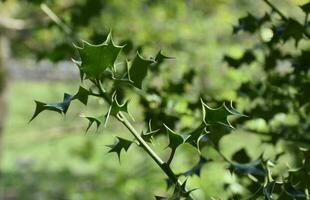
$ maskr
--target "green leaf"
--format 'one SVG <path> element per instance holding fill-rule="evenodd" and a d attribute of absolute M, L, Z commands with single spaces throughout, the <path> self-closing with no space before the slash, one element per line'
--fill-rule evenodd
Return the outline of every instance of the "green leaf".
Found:
<path fill-rule="evenodd" d="M 201 137 L 203 135 L 207 133 L 206 129 L 206 125 L 203 123 L 200 125 L 195 129 L 186 134 L 187 135 L 185 139 L 185 142 L 190 144 L 197 148 L 199 151 L 199 140 Z"/>
<path fill-rule="evenodd" d="M 180 200 L 181 198 L 182 197 L 187 198 L 189 197 L 191 192 L 195 190 L 196 189 L 194 189 L 187 191 L 186 192 L 186 188 L 187 178 L 182 184 L 181 186 L 175 185 L 175 189 L 174 190 L 173 195 L 170 199 L 169 197 L 169 200 Z"/>
<path fill-rule="evenodd" d="M 132 82 L 133 86 L 134 86 L 140 89 L 142 88 L 142 82 L 147 75 L 148 68 L 149 68 L 151 63 L 154 63 L 154 60 L 145 59 L 141 57 L 139 53 L 137 51 L 137 54 L 133 61 L 132 60 L 131 66 L 129 70 L 129 78 Z"/>
<path fill-rule="evenodd" d="M 114 144 L 110 145 L 106 145 L 111 148 L 109 151 L 109 153 L 113 152 L 117 153 L 119 159 L 120 161 L 120 154 L 123 149 L 126 151 L 127 151 L 133 142 L 129 140 L 118 137 L 116 137 Z"/>
<path fill-rule="evenodd" d="M 178 176 L 190 176 L 197 175 L 199 178 L 201 170 L 204 165 L 209 161 L 210 161 L 210 160 L 200 155 L 200 157 L 198 163 L 196 164 L 190 169 L 182 173 L 178 174 Z"/>
<path fill-rule="evenodd" d="M 272 182 L 268 182 L 263 188 L 263 193 L 265 197 L 266 200 L 273 200 L 272 193 L 276 182 L 274 181 L 270 181 Z"/>
<path fill-rule="evenodd" d="M 155 196 L 155 200 L 168 200 L 168 198 L 160 196 Z"/>
<path fill-rule="evenodd" d="M 270 21 L 270 17 L 269 14 L 266 14 L 262 17 L 258 17 L 251 15 L 253 14 L 248 13 L 248 15 L 244 17 L 239 19 L 239 24 L 233 27 L 233 32 L 234 34 L 237 33 L 242 30 L 245 31 L 250 32 L 248 33 L 253 33 L 261 27 L 261 25 L 268 21 Z"/>
<path fill-rule="evenodd" d="M 308 14 L 309 12 L 310 14 L 310 2 L 305 4 L 304 4 L 301 6 L 300 7 L 303 11 L 304 12 Z"/>
<path fill-rule="evenodd" d="M 159 67 L 165 60 L 170 59 L 174 59 L 173 57 L 169 57 L 162 54 L 161 49 L 157 54 L 155 58 L 155 62 L 153 66 L 150 69 L 155 72 L 158 72 L 159 71 Z"/>
<path fill-rule="evenodd" d="M 154 135 L 157 133 L 159 133 L 157 132 L 161 129 L 154 130 L 152 129 L 151 124 L 151 119 L 148 124 L 148 127 L 145 133 L 144 130 L 141 134 L 141 137 L 147 142 L 151 143 Z"/>
<path fill-rule="evenodd" d="M 113 94 L 111 108 L 110 114 L 115 115 L 119 112 L 124 112 L 128 113 L 128 105 L 129 101 L 126 101 L 122 104 L 121 104 L 118 102 L 116 94 Z"/>
<path fill-rule="evenodd" d="M 248 65 L 255 61 L 256 59 L 255 55 L 254 54 L 251 50 L 246 50 L 241 58 L 238 59 L 231 57 L 227 55 L 224 56 L 224 61 L 226 61 L 229 65 L 230 66 L 236 68 L 240 67 L 243 64 L 248 64 Z"/>
<path fill-rule="evenodd" d="M 238 174 L 249 174 L 261 176 L 265 176 L 266 174 L 266 173 L 262 166 L 261 159 L 259 159 L 252 162 L 246 163 L 239 163 L 232 161 L 230 161 L 230 164 L 228 168 L 231 172 L 234 172 Z"/>
<path fill-rule="evenodd" d="M 294 187 L 293 186 L 290 182 L 285 182 L 284 185 L 284 189 L 287 194 L 293 197 L 298 198 L 305 198 L 306 196 L 306 194 L 304 192 L 300 191 L 299 191 Z"/>
<path fill-rule="evenodd" d="M 72 98 L 72 100 L 77 99 L 82 103 L 85 105 L 87 105 L 88 99 L 89 94 L 90 96 L 90 92 L 86 89 L 84 87 L 80 86 L 78 91 Z"/>
<path fill-rule="evenodd" d="M 81 116 L 89 120 L 88 128 L 87 126 L 86 132 L 89 130 L 93 123 L 96 123 L 97 131 L 102 122 L 100 118 L 99 117 L 87 116 Z"/>
<path fill-rule="evenodd" d="M 181 145 L 184 141 L 182 136 L 175 133 L 168 127 L 164 124 L 165 127 L 167 131 L 169 139 L 169 145 L 167 147 L 171 148 L 173 151 L 177 149 L 177 147 Z"/>
<path fill-rule="evenodd" d="M 246 163 L 250 162 L 250 158 L 247 153 L 245 149 L 243 148 L 233 154 L 232 159 L 234 161 L 240 163 Z"/>
<path fill-rule="evenodd" d="M 73 97 L 69 94 L 65 93 L 64 95 L 63 102 L 55 103 L 51 103 L 49 104 L 37 101 L 35 101 L 36 105 L 36 108 L 34 113 L 32 117 L 29 122 L 30 122 L 35 118 L 43 111 L 48 110 L 57 112 L 62 114 L 66 114 L 67 111 L 71 102 L 72 98 Z"/>
<path fill-rule="evenodd" d="M 112 39 L 112 35 L 111 32 L 110 32 L 105 42 L 101 44 L 97 45 L 94 45 L 87 42 L 83 41 L 83 46 L 81 47 L 76 47 L 79 53 L 81 58 L 81 62 L 76 62 L 81 72 L 86 75 L 86 78 L 95 79 L 100 79 L 102 75 L 107 68 L 114 69 L 114 65 L 116 58 L 117 58 L 120 51 L 123 47 L 124 46 L 119 46 L 115 45 Z"/>
<path fill-rule="evenodd" d="M 227 106 L 224 102 L 220 107 L 216 108 L 212 108 L 210 107 L 202 101 L 203 111 L 203 118 L 204 122 L 208 125 L 216 124 L 220 124 L 233 128 L 231 124 L 228 119 L 228 116 L 232 115 L 239 116 L 246 116 L 237 111 L 231 106 L 233 105 Z"/>

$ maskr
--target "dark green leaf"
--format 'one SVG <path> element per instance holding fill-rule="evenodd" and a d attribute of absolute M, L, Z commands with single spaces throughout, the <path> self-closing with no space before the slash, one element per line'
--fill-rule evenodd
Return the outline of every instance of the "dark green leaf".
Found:
<path fill-rule="evenodd" d="M 228 168 L 231 172 L 234 172 L 238 174 L 249 174 L 261 176 L 265 176 L 266 174 L 265 170 L 263 169 L 261 160 L 260 159 L 249 163 L 243 163 L 243 164 L 232 161 L 230 161 L 230 164 Z"/>
<path fill-rule="evenodd" d="M 300 191 L 299 191 L 293 187 L 293 185 L 289 182 L 285 182 L 284 185 L 285 192 L 289 195 L 295 198 L 305 198 L 306 196 L 306 194 L 304 192 Z"/>
<path fill-rule="evenodd" d="M 133 61 L 132 60 L 131 66 L 129 70 L 129 78 L 132 82 L 133 86 L 134 86 L 140 89 L 142 88 L 142 82 L 147 75 L 148 68 L 149 68 L 151 63 L 154 63 L 154 60 L 143 59 L 137 51 L 137 54 Z"/>
<path fill-rule="evenodd" d="M 100 118 L 101 117 L 86 116 L 84 117 L 89 120 L 89 122 L 88 126 L 86 130 L 86 132 L 87 132 L 95 121 L 96 125 L 97 129 L 98 129 L 102 122 Z"/>
<path fill-rule="evenodd" d="M 236 111 L 230 104 L 229 108 L 224 102 L 221 107 L 216 108 L 212 108 L 210 107 L 202 101 L 203 109 L 203 119 L 204 121 L 207 125 L 218 124 L 224 125 L 232 128 L 232 126 L 230 122 L 228 120 L 228 116 L 232 115 L 241 116 L 246 116 Z"/>
<path fill-rule="evenodd" d="M 274 181 L 270 181 L 272 182 L 268 182 L 263 188 L 263 193 L 265 197 L 266 200 L 273 200 L 272 193 L 276 182 Z"/>
<path fill-rule="evenodd" d="M 111 148 L 108 153 L 113 152 L 117 153 L 119 160 L 120 158 L 120 154 L 123 148 L 126 152 L 128 150 L 130 146 L 133 142 L 129 140 L 118 137 L 116 137 L 115 142 L 115 143 L 111 145 L 106 145 Z"/>
<path fill-rule="evenodd" d="M 206 134 L 206 125 L 203 123 L 200 125 L 195 129 L 186 134 L 186 137 L 185 142 L 190 144 L 197 148 L 199 151 L 199 139 L 200 139 L 202 135 Z"/>
<path fill-rule="evenodd" d="M 88 99 L 89 94 L 90 96 L 90 92 L 86 89 L 84 87 L 80 86 L 78 91 L 72 98 L 72 100 L 77 99 L 85 105 L 87 105 Z"/>
<path fill-rule="evenodd" d="M 181 186 L 175 185 L 175 189 L 174 190 L 173 195 L 170 199 L 169 197 L 169 200 L 179 200 L 182 198 L 180 197 L 188 198 L 191 192 L 195 190 L 195 189 L 190 190 L 186 192 L 185 193 L 186 189 L 187 178 L 182 184 Z"/>
<path fill-rule="evenodd" d="M 235 153 L 234 154 L 232 157 L 232 160 L 238 163 L 246 163 L 250 162 L 250 159 L 245 149 L 243 147 L 242 149 Z"/>
<path fill-rule="evenodd" d="M 35 101 L 36 105 L 36 108 L 34 113 L 31 119 L 29 120 L 31 121 L 43 111 L 46 110 L 54 111 L 60 113 L 66 114 L 67 111 L 71 102 L 72 98 L 73 97 L 69 94 L 65 93 L 64 95 L 63 102 L 57 103 L 51 103 L 49 104 L 37 101 Z"/>
<path fill-rule="evenodd" d="M 169 143 L 168 147 L 172 149 L 174 151 L 179 145 L 183 144 L 184 141 L 182 136 L 173 132 L 170 128 L 165 125 L 164 125 L 167 131 L 169 139 Z"/>
<path fill-rule="evenodd" d="M 150 119 L 147 130 L 145 131 L 147 132 L 142 132 L 141 135 L 142 138 L 147 142 L 151 143 L 154 135 L 157 133 L 158 133 L 159 129 L 155 130 L 152 129 L 151 125 L 151 121 Z"/>
<path fill-rule="evenodd" d="M 310 12 L 310 2 L 305 4 L 304 4 L 301 6 L 300 7 L 305 13 L 309 14 Z"/>
<path fill-rule="evenodd" d="M 269 14 L 266 14 L 262 17 L 258 17 L 251 15 L 253 14 L 248 13 L 248 15 L 244 17 L 239 19 L 239 23 L 238 25 L 233 27 L 233 33 L 237 33 L 242 30 L 245 31 L 250 32 L 248 33 L 253 33 L 258 30 L 261 26 L 263 24 L 268 21 L 270 21 L 270 17 Z"/>
<path fill-rule="evenodd" d="M 122 104 L 121 104 L 118 102 L 116 94 L 114 94 L 112 98 L 112 101 L 110 114 L 115 115 L 119 112 L 124 112 L 128 113 L 128 105 L 129 101 L 126 101 Z"/>
<path fill-rule="evenodd" d="M 159 70 L 159 66 L 167 59 L 173 59 L 173 57 L 170 57 L 163 55 L 161 51 L 159 51 L 156 56 L 155 58 L 155 62 L 150 69 L 155 72 L 158 72 Z"/>
<path fill-rule="evenodd" d="M 245 51 L 242 57 L 238 59 L 225 55 L 224 57 L 224 61 L 226 61 L 229 65 L 230 66 L 235 67 L 233 68 L 237 68 L 239 67 L 243 64 L 250 64 L 256 60 L 256 58 L 252 51 L 250 50 L 246 50 L 248 51 Z"/>
<path fill-rule="evenodd" d="M 112 37 L 111 32 L 104 43 L 97 45 L 93 45 L 83 41 L 83 47 L 76 47 L 78 50 L 81 58 L 81 62 L 75 62 L 77 63 L 79 67 L 81 72 L 86 75 L 86 78 L 89 78 L 100 79 L 102 75 L 107 68 L 114 69 L 114 64 L 117 57 L 120 51 L 120 50 L 124 47 L 115 45 L 112 39 Z"/>
<path fill-rule="evenodd" d="M 168 198 L 160 196 L 155 196 L 155 199 L 158 200 L 168 200 Z"/>

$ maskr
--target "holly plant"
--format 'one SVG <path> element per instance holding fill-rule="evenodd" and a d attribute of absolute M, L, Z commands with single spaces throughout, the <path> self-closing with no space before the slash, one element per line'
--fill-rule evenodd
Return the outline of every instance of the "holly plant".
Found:
<path fill-rule="evenodd" d="M 248 66 L 254 63 L 262 67 L 262 78 L 254 81 L 250 80 L 242 84 L 237 92 L 241 100 L 248 102 L 242 112 L 236 110 L 236 103 L 225 99 L 221 101 L 204 95 L 204 91 L 196 91 L 192 89 L 199 72 L 193 68 L 189 68 L 185 71 L 180 79 L 175 78 L 171 70 L 163 67 L 163 63 L 173 59 L 159 51 L 154 56 L 144 57 L 141 51 L 136 51 L 131 58 L 129 53 L 123 53 L 127 43 L 115 44 L 110 31 L 104 43 L 98 44 L 91 44 L 84 41 L 79 45 L 74 45 L 79 56 L 72 60 L 79 70 L 81 80 L 76 93 L 69 94 L 65 93 L 62 102 L 50 103 L 35 101 L 36 107 L 32 120 L 45 110 L 66 114 L 70 107 L 71 102 L 76 100 L 87 106 L 89 98 L 97 98 L 103 100 L 108 106 L 104 113 L 98 116 L 83 116 L 88 123 L 86 127 L 87 132 L 93 125 L 97 128 L 108 126 L 110 118 L 114 118 L 127 129 L 132 136 L 132 140 L 116 136 L 114 144 L 108 145 L 110 153 L 115 153 L 120 158 L 122 150 L 127 151 L 133 146 L 140 148 L 150 157 L 166 176 L 167 188 L 174 187 L 173 193 L 169 197 L 155 196 L 157 200 L 195 199 L 192 192 L 197 188 L 189 188 L 186 182 L 193 176 L 200 176 L 202 167 L 215 160 L 202 154 L 202 150 L 207 147 L 216 151 L 219 159 L 227 164 L 227 168 L 237 179 L 245 189 L 245 192 L 233 193 L 229 199 L 297 199 L 309 199 L 310 174 L 309 127 L 309 49 L 298 49 L 299 42 L 309 41 L 308 27 L 309 27 L 308 15 L 310 11 L 310 3 L 300 6 L 305 15 L 304 24 L 293 18 L 286 17 L 272 4 L 268 0 L 264 0 L 272 9 L 260 18 L 251 14 L 239 19 L 239 24 L 233 27 L 234 35 L 244 31 L 253 36 L 266 26 L 273 34 L 268 41 L 262 40 L 252 49 L 246 49 L 240 59 L 227 55 L 223 59 L 232 67 L 242 71 L 241 66 Z M 274 157 L 269 157 L 263 154 L 252 160 L 245 149 L 234 152 L 231 158 L 226 157 L 222 152 L 220 142 L 223 137 L 233 132 L 235 129 L 260 136 L 261 144 L 269 144 L 275 146 L 282 141 L 289 142 L 291 148 L 284 152 L 276 152 Z M 177 150 L 183 145 L 187 145 L 196 150 L 198 162 L 184 172 L 176 173 L 172 166 Z M 299 164 L 299 168 L 290 168 L 282 173 L 276 173 L 274 169 L 277 165 L 278 160 L 286 153 L 292 154 L 296 153 L 296 160 Z M 165 150 L 169 148 L 169 154 L 166 159 L 162 158 L 151 148 L 157 136 L 165 136 L 168 144 Z M 140 130 L 134 116 L 129 112 L 131 98 L 136 98 L 142 108 L 142 117 L 144 127 Z M 254 129 L 247 125 L 257 119 L 263 119 L 267 125 L 267 129 L 263 132 Z M 273 122 L 274 118 L 284 115 L 283 113 L 291 115 L 297 120 L 290 124 Z M 282 61 L 286 61 L 292 64 L 293 69 L 283 73 L 275 66 Z M 296 53 L 291 49 L 284 51 L 281 46 L 292 40 Z M 169 71 L 169 78 L 163 74 L 163 70 Z M 229 190 L 231 186 L 223 183 L 223 187 Z M 190 123 L 186 122 L 185 118 L 190 119 Z"/>

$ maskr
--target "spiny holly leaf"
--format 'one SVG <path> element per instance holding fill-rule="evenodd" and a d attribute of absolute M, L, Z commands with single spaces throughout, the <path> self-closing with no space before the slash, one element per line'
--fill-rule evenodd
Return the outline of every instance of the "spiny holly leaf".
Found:
<path fill-rule="evenodd" d="M 165 61 L 163 60 L 169 59 L 173 59 L 173 57 L 169 57 L 162 54 L 161 49 L 157 54 L 155 58 L 155 62 L 154 65 L 149 69 L 155 72 L 158 72 L 159 70 L 159 66 Z"/>
<path fill-rule="evenodd" d="M 151 143 L 154 135 L 157 133 L 159 133 L 157 132 L 161 129 L 153 130 L 151 124 L 151 119 L 148 124 L 148 128 L 147 128 L 146 132 L 142 132 L 141 135 L 142 138 L 147 142 Z"/>
<path fill-rule="evenodd" d="M 114 144 L 110 145 L 106 145 L 111 148 L 108 153 L 113 152 L 117 153 L 119 159 L 120 161 L 120 154 L 123 148 L 126 152 L 128 150 L 130 146 L 133 142 L 129 140 L 118 137 L 116 137 Z"/>
<path fill-rule="evenodd" d="M 295 39 L 296 47 L 298 43 L 303 36 L 304 32 L 304 28 L 302 24 L 301 24 L 297 21 L 294 19 L 290 18 L 286 21 L 285 21 L 283 25 L 282 24 L 283 30 L 282 34 L 280 34 L 280 36 L 283 40 L 285 43 L 288 39 L 292 38 Z"/>
<path fill-rule="evenodd" d="M 250 174 L 260 176 L 265 176 L 266 174 L 266 173 L 262 166 L 262 162 L 261 159 L 259 159 L 252 162 L 246 163 L 239 163 L 232 161 L 230 161 L 230 164 L 228 168 L 232 174 L 232 172 L 234 172 L 238 174 Z"/>
<path fill-rule="evenodd" d="M 77 99 L 85 105 L 87 105 L 88 99 L 89 94 L 90 96 L 90 92 L 86 89 L 84 87 L 80 86 L 78 91 L 72 98 L 72 100 Z"/>
<path fill-rule="evenodd" d="M 263 193 L 265 197 L 266 200 L 273 200 L 272 193 L 276 182 L 274 181 L 270 181 L 272 182 L 267 182 L 265 186 L 263 188 Z"/>
<path fill-rule="evenodd" d="M 233 128 L 231 124 L 228 120 L 228 116 L 232 115 L 239 116 L 246 116 L 236 111 L 231 104 L 228 108 L 224 102 L 221 107 L 216 108 L 212 108 L 210 107 L 201 100 L 203 108 L 203 118 L 204 122 L 208 125 L 216 124 L 220 124 Z"/>
<path fill-rule="evenodd" d="M 32 117 L 29 122 L 30 122 L 42 112 L 42 111 L 47 110 L 54 111 L 60 113 L 66 114 L 67 111 L 71 102 L 72 98 L 73 97 L 69 94 L 65 93 L 64 95 L 63 102 L 57 103 L 51 103 L 49 104 L 37 101 L 35 101 L 36 105 L 36 108 L 34 113 Z"/>
<path fill-rule="evenodd" d="M 253 14 L 248 13 L 248 15 L 244 17 L 239 19 L 239 24 L 233 27 L 233 32 L 234 34 L 237 33 L 242 30 L 250 33 L 254 33 L 256 30 L 260 28 L 262 24 L 268 21 L 270 21 L 270 17 L 269 14 L 266 13 L 263 17 L 260 18 L 252 15 Z"/>
<path fill-rule="evenodd" d="M 140 89 L 142 88 L 142 82 L 146 76 L 147 75 L 147 71 L 150 66 L 151 63 L 154 63 L 154 60 L 145 59 L 141 57 L 139 53 L 137 51 L 137 54 L 133 61 L 132 60 L 131 66 L 129 70 L 129 78 L 132 82 L 133 86 L 134 86 Z"/>
<path fill-rule="evenodd" d="M 98 129 L 102 122 L 100 119 L 101 118 L 90 116 L 81 116 L 84 117 L 89 120 L 89 122 L 88 126 L 86 130 L 86 132 L 89 130 L 93 123 L 96 123 L 97 130 Z"/>
<path fill-rule="evenodd" d="M 206 125 L 203 123 L 200 125 L 195 129 L 186 134 L 187 135 L 185 141 L 185 142 L 190 144 L 197 148 L 199 151 L 199 140 L 201 137 L 203 135 L 207 133 L 206 130 Z"/>
<path fill-rule="evenodd" d="M 289 182 L 285 182 L 284 185 L 284 189 L 286 193 L 292 197 L 297 198 L 305 198 L 306 196 L 306 194 L 304 192 L 300 191 L 299 191 Z"/>
<path fill-rule="evenodd" d="M 171 200 L 179 200 L 182 198 L 180 197 L 188 198 L 191 192 L 195 190 L 195 189 L 190 190 L 186 192 L 184 191 L 186 191 L 186 187 L 187 179 L 182 183 L 182 185 L 180 186 L 176 184 L 175 187 L 173 194 L 174 195 L 170 198 L 168 199 Z"/>
<path fill-rule="evenodd" d="M 231 133 L 232 130 L 231 127 L 227 126 L 223 126 L 222 124 L 214 124 L 212 125 L 207 127 L 208 134 L 204 136 L 208 137 L 203 139 L 207 139 L 207 141 L 203 143 L 205 143 L 205 145 L 212 143 L 215 149 L 219 150 L 219 143 L 222 138 L 226 135 Z M 202 148 L 201 141 L 202 137 L 199 142 L 199 148 Z"/>
<path fill-rule="evenodd" d="M 165 127 L 167 131 L 169 139 L 169 145 L 167 147 L 171 148 L 173 151 L 176 150 L 179 145 L 183 144 L 184 141 L 182 136 L 175 133 L 168 127 L 164 124 Z"/>
<path fill-rule="evenodd" d="M 308 3 L 307 3 L 299 7 L 304 11 L 302 12 L 304 12 L 308 14 L 310 13 L 310 2 Z"/>
<path fill-rule="evenodd" d="M 95 79 L 100 79 L 102 75 L 107 68 L 114 69 L 114 64 L 117 57 L 120 51 L 123 47 L 124 46 L 119 46 L 115 45 L 112 39 L 112 37 L 111 32 L 110 32 L 105 42 L 101 44 L 97 45 L 94 45 L 87 42 L 83 41 L 83 46 L 81 47 L 76 47 L 79 52 L 81 59 L 79 62 L 76 62 L 81 72 L 81 73 L 86 75 L 86 78 Z"/>
<path fill-rule="evenodd" d="M 224 56 L 224 61 L 226 61 L 229 65 L 230 66 L 235 67 L 233 68 L 237 68 L 239 67 L 243 64 L 251 64 L 254 60 L 255 62 L 256 58 L 252 51 L 250 50 L 246 50 L 241 58 L 238 59 L 231 57 L 227 55 Z"/>
<path fill-rule="evenodd" d="M 119 112 L 124 112 L 128 113 L 128 105 L 129 101 L 126 101 L 122 104 L 121 104 L 118 102 L 116 94 L 114 94 L 112 98 L 112 101 L 110 114 L 115 115 Z"/>
<path fill-rule="evenodd" d="M 195 166 L 188 170 L 182 173 L 178 174 L 178 176 L 190 176 L 197 175 L 199 178 L 201 170 L 204 165 L 209 161 L 210 161 L 210 160 L 206 158 L 201 155 L 200 156 L 198 163 Z"/>

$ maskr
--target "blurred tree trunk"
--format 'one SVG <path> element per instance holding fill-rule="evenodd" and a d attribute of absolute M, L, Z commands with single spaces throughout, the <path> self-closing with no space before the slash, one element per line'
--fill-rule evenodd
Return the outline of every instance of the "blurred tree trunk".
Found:
<path fill-rule="evenodd" d="M 0 29 L 0 160 L 1 162 L 2 143 L 3 145 L 2 136 L 3 129 L 4 127 L 4 123 L 7 105 L 6 96 L 6 92 L 8 76 L 7 71 L 7 63 L 9 56 L 9 40 L 5 35 Z"/>

